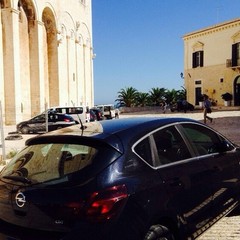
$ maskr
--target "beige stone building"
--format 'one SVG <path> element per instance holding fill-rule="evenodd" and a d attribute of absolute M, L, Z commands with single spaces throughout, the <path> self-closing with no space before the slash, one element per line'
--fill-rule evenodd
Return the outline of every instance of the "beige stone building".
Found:
<path fill-rule="evenodd" d="M 92 24 L 92 11 L 91 0 L 0 0 L 1 9 L 0 16 L 0 97 L 5 124 L 13 124 L 29 118 L 44 111 L 45 107 L 60 105 L 85 105 L 92 106 L 94 101 L 93 96 L 93 70 Z"/>
<path fill-rule="evenodd" d="M 233 95 L 232 105 L 236 106 L 240 106 L 240 18 L 239 18 L 196 31 L 183 36 L 184 44 L 184 80 L 187 91 L 187 98 L 189 102 L 195 105 L 199 105 L 200 96 L 203 94 L 207 94 L 218 106 L 224 105 L 224 101 L 221 96 L 227 92 Z"/>

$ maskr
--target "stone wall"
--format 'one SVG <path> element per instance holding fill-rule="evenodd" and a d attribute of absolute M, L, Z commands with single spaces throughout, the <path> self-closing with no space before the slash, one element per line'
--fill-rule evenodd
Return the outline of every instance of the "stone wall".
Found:
<path fill-rule="evenodd" d="M 1 5 L 0 20 L 0 100 L 3 105 L 3 115 L 5 124 L 9 125 L 14 124 L 40 113 L 47 107 L 59 105 L 84 105 L 93 106 L 94 101 L 93 96 L 93 86 L 92 71 L 93 67 L 92 24 L 92 13 L 91 0 L 70 0 L 66 1 L 46 0 L 24 0 L 20 1 L 16 0 L 0 0 Z"/>

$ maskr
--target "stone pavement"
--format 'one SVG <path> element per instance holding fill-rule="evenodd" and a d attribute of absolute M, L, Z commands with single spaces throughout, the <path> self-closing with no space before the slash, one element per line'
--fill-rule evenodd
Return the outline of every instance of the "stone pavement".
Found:
<path fill-rule="evenodd" d="M 13 138 L 10 140 L 5 140 L 4 143 L 1 143 L 0 154 L 1 157 L 3 153 L 3 151 L 2 147 L 5 146 L 5 154 L 6 156 L 10 154 L 8 153 L 15 152 L 16 152 L 22 149 L 25 145 L 25 141 L 30 138 L 35 136 L 37 135 L 31 134 L 28 134 L 24 135 L 17 135 L 22 139 L 17 138 Z M 4 139 L 5 139 L 10 136 L 16 136 L 16 134 L 12 135 L 11 133 L 16 132 L 16 127 L 15 125 L 13 126 L 4 126 L 4 131 L 3 129 L 4 135 Z M 1 138 L 0 140 L 1 142 Z"/>
<path fill-rule="evenodd" d="M 223 218 L 205 232 L 199 237 L 198 236 L 197 240 L 239 240 L 240 238 L 240 212 L 238 208 L 236 211 Z"/>

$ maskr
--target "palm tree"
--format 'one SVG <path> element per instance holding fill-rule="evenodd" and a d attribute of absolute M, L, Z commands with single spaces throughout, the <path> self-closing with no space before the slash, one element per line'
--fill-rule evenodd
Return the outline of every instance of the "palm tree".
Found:
<path fill-rule="evenodd" d="M 124 89 L 122 88 L 118 93 L 118 99 L 114 100 L 117 101 L 121 106 L 124 105 L 127 107 L 131 107 L 134 106 L 136 102 L 136 98 L 138 94 L 138 92 L 135 88 L 131 87 L 128 87 Z"/>
<path fill-rule="evenodd" d="M 176 102 L 179 100 L 180 91 L 178 90 L 173 89 L 171 90 L 167 90 L 165 94 L 165 97 L 166 101 L 168 104 Z"/>
<path fill-rule="evenodd" d="M 152 88 L 150 92 L 150 98 L 151 100 L 154 105 L 159 106 L 161 102 L 165 100 L 165 96 L 166 90 L 165 88 Z"/>
<path fill-rule="evenodd" d="M 186 99 L 187 97 L 187 92 L 185 87 L 181 86 L 182 89 L 180 90 L 178 90 L 178 99 Z"/>
<path fill-rule="evenodd" d="M 138 92 L 136 98 L 136 104 L 139 106 L 143 107 L 147 105 L 149 101 L 149 95 L 148 93 Z"/>

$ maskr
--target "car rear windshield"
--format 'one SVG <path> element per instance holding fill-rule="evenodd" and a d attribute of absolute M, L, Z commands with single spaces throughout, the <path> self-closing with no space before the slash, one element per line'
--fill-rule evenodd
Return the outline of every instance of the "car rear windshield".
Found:
<path fill-rule="evenodd" d="M 56 111 L 57 113 L 72 114 L 82 114 L 83 112 L 83 107 L 68 107 L 64 108 L 64 107 L 62 108 L 58 107 L 57 109 L 56 107 Z"/>
<path fill-rule="evenodd" d="M 53 179 L 60 178 L 66 175 L 80 170 L 92 164 L 94 158 L 99 150 L 99 149 L 86 145 L 72 144 L 47 143 L 43 144 L 32 145 L 27 147 L 17 154 L 12 160 L 5 168 L 1 174 L 3 176 L 7 176 L 9 180 L 14 178 L 10 176 L 20 176 L 25 177 L 33 183 L 45 182 Z"/>

